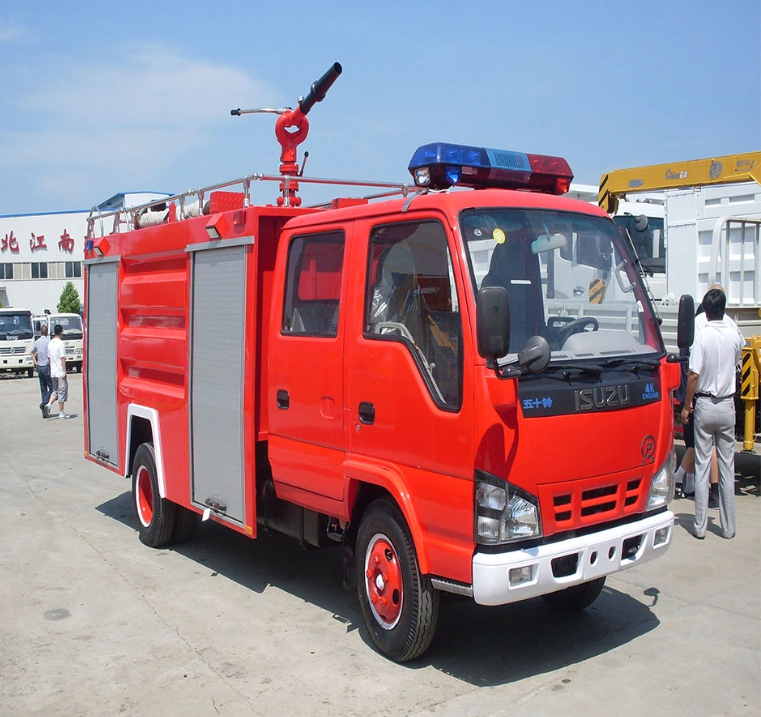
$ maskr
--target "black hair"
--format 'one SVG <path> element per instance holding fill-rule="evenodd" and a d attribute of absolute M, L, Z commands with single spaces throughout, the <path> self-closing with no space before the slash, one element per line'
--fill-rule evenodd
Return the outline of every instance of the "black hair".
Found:
<path fill-rule="evenodd" d="M 719 289 L 711 289 L 704 296 L 702 303 L 708 320 L 720 320 L 724 317 L 726 302 L 726 297 L 723 291 Z"/>
<path fill-rule="evenodd" d="M 62 334 L 63 332 L 62 326 L 60 324 L 56 324 L 54 328 L 54 335 L 57 336 Z"/>

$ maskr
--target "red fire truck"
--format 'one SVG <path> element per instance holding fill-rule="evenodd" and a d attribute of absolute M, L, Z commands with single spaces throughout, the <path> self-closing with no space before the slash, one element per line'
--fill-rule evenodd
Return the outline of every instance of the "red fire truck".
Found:
<path fill-rule="evenodd" d="M 293 110 L 279 110 L 275 133 L 282 146 L 280 174 L 251 176 L 127 211 L 92 217 L 86 249 L 85 453 L 92 460 L 131 480 L 139 537 L 152 548 L 188 539 L 200 515 L 253 538 L 274 530 L 313 546 L 345 545 L 346 579 L 355 583 L 369 635 L 381 653 L 400 663 L 423 654 L 434 636 L 441 590 L 470 597 L 481 605 L 500 605 L 540 596 L 560 611 L 579 611 L 598 597 L 607 575 L 664 555 L 671 542 L 674 455 L 671 393 L 679 384 L 679 363 L 666 352 L 636 265 L 613 222 L 596 206 L 564 198 L 573 174 L 561 158 L 440 143 L 420 147 L 409 164 L 413 186 L 347 181 L 380 189 L 370 198 L 336 199 L 324 206 L 300 206 L 299 185 L 340 183 L 302 177 L 295 150 L 307 135 L 306 114 L 341 72 L 337 63 Z M 279 181 L 277 202 L 261 206 L 250 202 L 252 182 Z M 680 342 L 690 344 L 692 308 L 685 302 Z"/>

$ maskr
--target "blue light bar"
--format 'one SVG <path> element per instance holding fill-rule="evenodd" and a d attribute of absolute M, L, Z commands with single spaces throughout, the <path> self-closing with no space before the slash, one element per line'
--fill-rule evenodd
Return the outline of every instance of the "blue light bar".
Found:
<path fill-rule="evenodd" d="M 573 175 L 566 161 L 562 158 L 511 151 L 444 143 L 433 143 L 418 147 L 409 163 L 409 170 L 415 180 L 416 185 L 439 189 L 445 189 L 454 186 L 466 186 L 475 188 L 496 187 L 512 189 L 527 189 L 558 194 L 568 191 Z"/>

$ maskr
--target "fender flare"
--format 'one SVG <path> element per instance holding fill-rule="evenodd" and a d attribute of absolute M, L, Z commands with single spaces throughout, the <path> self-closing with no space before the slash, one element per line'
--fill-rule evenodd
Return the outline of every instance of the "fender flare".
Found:
<path fill-rule="evenodd" d="M 153 437 L 153 447 L 156 466 L 160 498 L 166 498 L 166 487 L 163 461 L 162 444 L 160 436 L 160 426 L 158 410 L 135 404 L 129 404 L 127 408 L 127 425 L 125 449 L 125 456 L 129 458 L 132 433 L 133 418 L 141 418 L 145 419 L 150 423 Z M 125 461 L 125 478 L 131 473 L 131 465 L 127 465 Z"/>
<path fill-rule="evenodd" d="M 385 489 L 396 502 L 403 514 L 409 528 L 416 551 L 421 573 L 425 574 L 430 573 L 430 563 L 422 528 L 417 518 L 404 477 L 398 466 L 390 464 L 369 462 L 365 460 L 350 459 L 344 462 L 345 488 L 345 504 L 349 505 L 349 498 L 354 492 L 352 485 L 358 483 L 366 483 L 376 485 Z"/>

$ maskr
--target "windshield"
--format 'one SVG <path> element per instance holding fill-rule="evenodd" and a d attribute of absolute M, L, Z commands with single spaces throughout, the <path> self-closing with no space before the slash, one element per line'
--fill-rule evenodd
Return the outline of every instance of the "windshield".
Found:
<path fill-rule="evenodd" d="M 33 336 L 31 314 L 0 314 L 0 340 L 17 339 L 31 339 Z"/>
<path fill-rule="evenodd" d="M 630 242 L 645 272 L 651 274 L 655 272 L 665 273 L 665 248 L 664 219 L 657 217 L 634 216 L 630 214 L 614 216 L 613 220 L 626 240 Z"/>
<path fill-rule="evenodd" d="M 567 212 L 520 209 L 479 209 L 462 212 L 459 225 L 467 247 L 475 292 L 483 286 L 502 286 L 507 289 L 510 302 L 510 358 L 520 351 L 529 337 L 539 335 L 547 339 L 552 352 L 552 361 L 595 359 L 658 353 L 662 350 L 659 334 L 636 271 L 614 224 L 605 218 Z"/>
<path fill-rule="evenodd" d="M 71 316 L 51 316 L 50 321 L 49 334 L 53 334 L 56 325 L 61 325 L 63 333 L 62 337 L 69 340 L 82 339 L 83 335 L 82 318 L 76 314 Z"/>

